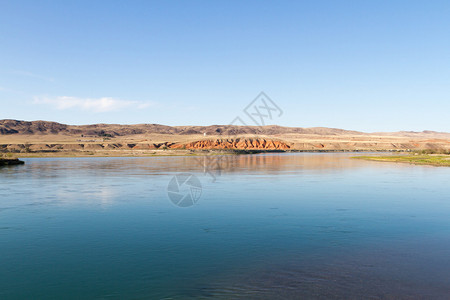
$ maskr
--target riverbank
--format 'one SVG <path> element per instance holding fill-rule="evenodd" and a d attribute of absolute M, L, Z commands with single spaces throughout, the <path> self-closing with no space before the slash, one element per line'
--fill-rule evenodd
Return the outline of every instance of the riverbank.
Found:
<path fill-rule="evenodd" d="M 362 159 L 372 161 L 391 162 L 402 163 L 406 163 L 420 165 L 444 166 L 450 166 L 450 155 L 436 155 L 430 154 L 432 155 L 412 155 L 390 156 L 364 156 L 352 157 L 358 159 Z"/>
<path fill-rule="evenodd" d="M 251 154 L 274 153 L 353 153 L 351 152 L 358 153 L 365 152 L 369 153 L 378 152 L 397 152 L 402 153 L 405 151 L 397 150 L 315 150 L 274 150 L 234 149 L 213 149 L 197 150 L 175 149 L 168 149 L 164 150 L 94 150 L 90 151 L 76 150 L 64 150 L 17 152 L 12 153 L 14 157 L 23 158 L 28 158 L 73 157 L 142 157 L 165 156 L 194 156 L 217 155 L 240 155 Z"/>
<path fill-rule="evenodd" d="M 60 150 L 56 151 L 34 151 L 13 153 L 14 157 L 25 158 L 31 158 L 70 157 L 142 157 L 165 156 L 194 156 L 217 155 L 240 155 L 249 154 L 272 153 L 283 153 L 283 150 L 257 150 L 235 149 L 216 149 L 202 150 L 169 149 L 165 150 L 104 150 L 82 151 L 77 150 L 71 151 Z"/>

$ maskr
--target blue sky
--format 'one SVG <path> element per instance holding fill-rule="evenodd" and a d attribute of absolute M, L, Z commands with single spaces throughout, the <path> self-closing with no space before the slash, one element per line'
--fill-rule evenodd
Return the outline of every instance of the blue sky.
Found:
<path fill-rule="evenodd" d="M 171 125 L 196 125 L 229 124 L 263 90 L 283 111 L 283 115 L 266 123 L 303 127 L 324 126 L 373 132 L 377 131 L 424 130 L 450 131 L 450 1 L 196 1 L 0 1 L 0 119 L 47 120 L 71 124 L 108 123 L 157 123 Z"/>

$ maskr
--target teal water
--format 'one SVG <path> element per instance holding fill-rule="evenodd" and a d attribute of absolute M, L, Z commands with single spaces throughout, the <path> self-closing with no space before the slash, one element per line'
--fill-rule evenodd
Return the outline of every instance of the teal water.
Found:
<path fill-rule="evenodd" d="M 350 159 L 350 154 L 314 154 L 303 153 L 235 156 L 212 160 L 204 157 L 76 158 L 27 159 L 24 166 L 0 168 L 0 299 L 362 299 L 449 299 L 450 292 L 450 168 L 372 162 Z M 180 173 L 189 173 L 198 178 L 202 187 L 200 198 L 191 207 L 177 207 L 168 197 L 167 187 L 173 176 Z"/>

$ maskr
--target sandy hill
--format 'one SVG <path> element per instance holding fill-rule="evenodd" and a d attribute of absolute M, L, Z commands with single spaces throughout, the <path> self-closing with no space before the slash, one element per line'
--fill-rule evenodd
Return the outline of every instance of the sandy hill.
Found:
<path fill-rule="evenodd" d="M 202 126 L 170 126 L 155 124 L 122 125 L 116 124 L 71 125 L 53 122 L 38 121 L 0 120 L 0 150 L 21 151 L 25 149 L 39 150 L 69 150 L 74 151 L 116 149 L 125 150 L 180 149 L 250 149 L 317 150 L 397 150 L 420 149 L 450 149 L 450 133 L 429 131 L 415 132 L 409 131 L 373 133 L 367 133 L 356 131 L 322 127 L 305 128 L 297 127 L 285 127 L 273 125 L 259 127 L 253 126 L 220 125 Z"/>
<path fill-rule="evenodd" d="M 243 135 L 247 134 L 262 135 L 297 134 L 339 135 L 342 134 L 365 134 L 361 132 L 339 129 L 319 127 L 311 128 L 305 128 L 283 127 L 274 125 L 262 126 L 263 127 L 253 126 L 219 125 L 203 126 L 168 126 L 156 124 L 142 124 L 130 125 L 108 124 L 78 125 L 69 125 L 45 121 L 36 121 L 0 120 L 0 134 L 48 134 L 85 135 L 98 135 L 123 136 L 141 134 L 166 134 L 193 135 L 197 134 L 218 135 Z"/>
<path fill-rule="evenodd" d="M 211 125 L 209 126 L 170 126 L 155 124 L 140 124 L 130 125 L 108 124 L 78 125 L 68 125 L 55 122 L 37 121 L 0 120 L 0 135 L 15 134 L 52 134 L 106 136 L 124 136 L 142 134 L 160 134 L 183 135 L 197 135 L 199 134 L 233 136 L 231 135 L 272 135 L 295 134 L 324 135 L 336 136 L 341 135 L 369 135 L 413 137 L 433 137 L 450 138 L 450 133 L 437 132 L 433 131 L 424 131 L 420 132 L 406 131 L 387 133 L 372 133 L 372 134 L 349 130 L 321 127 L 304 128 L 300 127 L 285 127 L 274 125 L 260 126 Z"/>

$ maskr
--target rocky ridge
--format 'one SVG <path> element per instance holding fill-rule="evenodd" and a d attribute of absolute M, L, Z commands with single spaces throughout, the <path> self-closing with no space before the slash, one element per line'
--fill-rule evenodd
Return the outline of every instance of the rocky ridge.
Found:
<path fill-rule="evenodd" d="M 0 151 L 7 152 L 31 152 L 60 151 L 64 150 L 69 151 L 80 151 L 87 150 L 91 151 L 102 150 L 154 150 L 175 149 L 198 150 L 283 150 L 287 150 L 292 147 L 286 142 L 269 139 L 255 138 L 242 139 L 238 138 L 236 139 L 222 139 L 204 140 L 188 143 L 172 143 L 168 142 L 162 143 L 106 143 L 54 144 L 0 144 Z"/>

